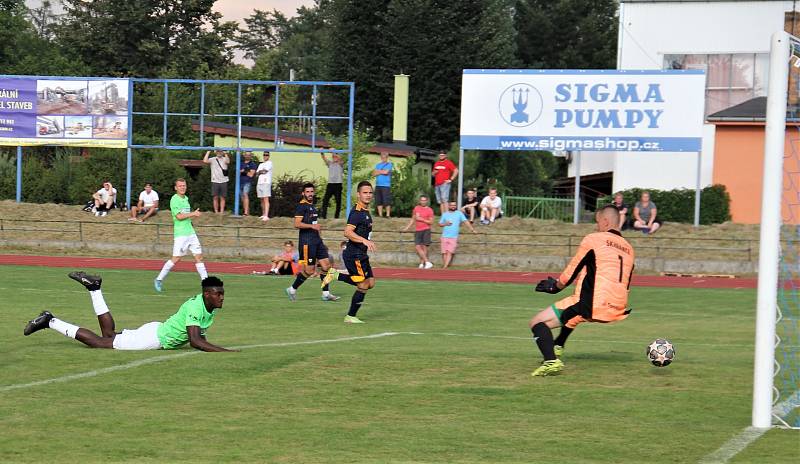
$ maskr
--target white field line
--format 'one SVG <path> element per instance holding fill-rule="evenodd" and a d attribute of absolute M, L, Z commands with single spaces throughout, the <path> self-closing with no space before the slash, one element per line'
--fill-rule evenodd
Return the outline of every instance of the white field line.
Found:
<path fill-rule="evenodd" d="M 714 452 L 706 456 L 698 462 L 700 464 L 724 464 L 754 442 L 771 428 L 763 428 L 747 427 L 741 432 L 733 437 Z M 788 398 L 782 402 L 775 405 L 772 410 L 773 415 L 783 416 L 793 409 L 800 407 L 800 389 Z"/>
<path fill-rule="evenodd" d="M 201 351 L 190 351 L 177 353 L 152 357 L 110 367 L 33 382 L 28 383 L 8 385 L 0 387 L 0 392 L 4 392 L 38 386 L 64 382 L 97 376 L 105 374 L 171 360 L 201 353 Z M 291 342 L 273 343 L 247 345 L 232 347 L 234 349 L 250 349 L 255 348 L 278 347 L 332 343 L 386 337 L 400 334 L 395 332 L 384 332 L 371 335 L 339 338 Z"/>

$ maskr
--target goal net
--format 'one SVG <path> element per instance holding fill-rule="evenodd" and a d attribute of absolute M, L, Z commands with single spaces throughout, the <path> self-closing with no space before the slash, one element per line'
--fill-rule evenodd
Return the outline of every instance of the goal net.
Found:
<path fill-rule="evenodd" d="M 756 328 L 756 353 L 754 379 L 753 426 L 762 427 L 773 425 L 800 428 L 800 304 L 800 39 L 785 33 L 776 33 L 772 39 L 766 121 L 765 162 L 764 167 L 761 233 L 759 275 L 758 313 Z"/>

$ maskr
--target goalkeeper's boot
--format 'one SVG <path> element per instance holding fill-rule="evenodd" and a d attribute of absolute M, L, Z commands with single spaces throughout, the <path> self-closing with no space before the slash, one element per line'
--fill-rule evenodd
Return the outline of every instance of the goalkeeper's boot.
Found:
<path fill-rule="evenodd" d="M 331 293 L 326 294 L 328 295 L 322 295 L 321 299 L 323 300 L 321 301 L 337 301 L 341 299 L 340 297 L 335 295 Z"/>
<path fill-rule="evenodd" d="M 564 352 L 564 347 L 559 345 L 554 345 L 554 352 L 556 356 L 556 357 L 560 359 L 563 356 Z"/>
<path fill-rule="evenodd" d="M 49 327 L 49 321 L 54 318 L 53 314 L 48 311 L 44 311 L 35 318 L 27 323 L 24 329 L 24 335 L 27 336 L 35 332 Z"/>
<path fill-rule="evenodd" d="M 558 359 L 553 360 L 547 360 L 543 362 L 541 366 L 532 372 L 531 376 L 535 377 L 542 376 L 550 376 L 559 374 L 564 368 L 564 363 Z"/>
<path fill-rule="evenodd" d="M 87 290 L 91 291 L 100 290 L 102 281 L 101 277 L 89 275 L 83 271 L 76 271 L 68 274 L 69 277 L 83 285 Z"/>
<path fill-rule="evenodd" d="M 350 316 L 348 315 L 344 317 L 344 322 L 350 324 L 364 324 L 365 322 L 354 316 Z"/>
<path fill-rule="evenodd" d="M 321 283 L 321 288 L 323 288 L 331 283 L 335 280 L 337 279 L 339 273 L 335 268 L 331 267 L 323 279 Z"/>

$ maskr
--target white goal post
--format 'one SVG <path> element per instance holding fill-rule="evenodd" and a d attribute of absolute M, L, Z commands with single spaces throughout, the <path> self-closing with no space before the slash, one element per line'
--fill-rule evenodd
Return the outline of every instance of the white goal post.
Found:
<path fill-rule="evenodd" d="M 752 426 L 759 428 L 769 428 L 772 423 L 773 377 L 774 373 L 780 245 L 781 213 L 783 182 L 783 169 L 789 70 L 792 37 L 788 33 L 780 31 L 773 34 L 771 40 L 768 93 L 767 101 L 762 202 L 759 255 L 757 309 L 756 326 Z"/>

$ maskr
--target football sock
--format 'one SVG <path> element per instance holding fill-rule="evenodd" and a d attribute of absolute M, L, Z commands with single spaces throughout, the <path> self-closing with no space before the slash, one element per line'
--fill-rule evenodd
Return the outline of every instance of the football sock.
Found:
<path fill-rule="evenodd" d="M 197 271 L 200 276 L 201 280 L 207 278 L 208 276 L 205 265 L 203 262 L 197 262 L 199 263 L 195 263 L 195 266 Z"/>
<path fill-rule="evenodd" d="M 156 279 L 160 281 L 163 281 L 164 279 L 170 271 L 174 266 L 174 264 L 171 260 L 167 260 L 162 268 L 161 272 L 159 274 Z"/>
<path fill-rule="evenodd" d="M 352 279 L 350 275 L 339 273 L 337 280 L 354 286 L 357 285 Z"/>
<path fill-rule="evenodd" d="M 364 300 L 365 296 L 365 292 L 358 290 L 354 293 L 352 298 L 350 308 L 348 312 L 348 316 L 355 317 L 361 306 Z"/>
<path fill-rule="evenodd" d="M 54 330 L 70 338 L 75 339 L 79 327 L 68 323 L 54 317 L 49 322 L 49 327 Z"/>
<path fill-rule="evenodd" d="M 326 296 L 329 290 L 329 285 L 325 285 L 322 289 L 325 295 L 326 293 Z M 323 281 L 325 277 L 326 274 L 325 273 L 321 273 L 320 276 L 320 280 Z"/>
<path fill-rule="evenodd" d="M 574 329 L 566 327 L 567 326 L 562 326 L 560 331 L 553 344 L 560 346 L 564 346 L 567 339 Z"/>
<path fill-rule="evenodd" d="M 100 289 L 89 292 L 92 300 L 93 309 L 96 315 L 99 316 L 109 312 L 109 309 L 103 297 L 102 292 Z"/>
<path fill-rule="evenodd" d="M 545 323 L 541 322 L 533 326 L 532 331 L 534 340 L 536 343 L 543 356 L 545 361 L 551 360 L 555 360 L 556 358 L 554 350 L 554 342 L 551 330 Z"/>
<path fill-rule="evenodd" d="M 293 283 L 291 287 L 296 290 L 307 280 L 307 277 L 301 272 L 297 274 L 295 282 Z"/>

